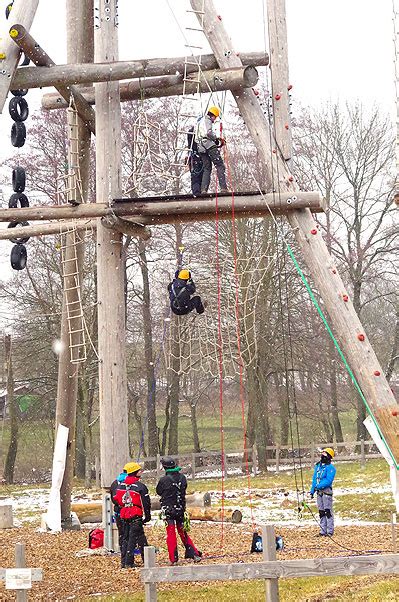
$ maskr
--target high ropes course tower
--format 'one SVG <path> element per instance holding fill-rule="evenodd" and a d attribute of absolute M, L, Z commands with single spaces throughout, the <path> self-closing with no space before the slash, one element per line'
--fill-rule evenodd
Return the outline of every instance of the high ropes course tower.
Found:
<path fill-rule="evenodd" d="M 217 13 L 212 0 L 187 0 L 187 9 L 198 19 L 197 33 L 208 41 L 213 54 L 194 57 L 196 43 L 186 44 L 193 56 L 119 62 L 118 57 L 118 0 L 67 0 L 67 65 L 56 65 L 41 46 L 45 39 L 34 40 L 29 32 L 40 0 L 14 0 L 1 40 L 0 111 L 4 108 L 9 91 L 54 86 L 58 93 L 44 95 L 43 106 L 48 109 L 68 108 L 69 158 L 68 174 L 60 193 L 58 205 L 0 208 L 0 221 L 17 223 L 19 239 L 37 235 L 63 233 L 63 312 L 61 334 L 66 346 L 60 357 L 56 423 L 69 427 L 68 455 L 61 494 L 63 519 L 70 516 L 70 492 L 78 368 L 85 355 L 84 324 L 80 307 L 79 276 L 83 263 L 80 233 L 88 228 L 97 229 L 98 338 L 101 469 L 101 485 L 107 489 L 129 456 L 128 444 L 124 282 L 122 248 L 123 234 L 146 240 L 151 237 L 151 225 L 215 220 L 215 210 L 220 220 L 285 215 L 307 268 L 323 302 L 328 320 L 318 305 L 318 310 L 359 394 L 366 405 L 378 435 L 397 476 L 399 464 L 399 408 L 346 289 L 312 214 L 324 211 L 325 204 L 319 193 L 300 191 L 291 172 L 292 146 L 288 93 L 289 89 L 285 0 L 267 0 L 273 115 L 273 128 L 265 115 L 253 87 L 257 80 L 255 67 L 269 63 L 265 53 L 238 54 L 226 30 L 222 16 Z M 237 195 L 206 195 L 193 201 L 191 196 L 123 198 L 121 184 L 121 100 L 140 99 L 144 87 L 146 97 L 181 95 L 185 102 L 200 92 L 230 90 L 265 170 L 270 190 L 261 190 L 254 175 L 248 170 L 250 192 Z M 89 199 L 89 144 L 95 135 L 96 163 L 96 200 Z M 159 136 L 153 123 L 140 124 L 147 132 L 144 142 L 136 141 L 137 156 Z M 296 258 L 288 245 L 287 250 L 314 302 L 315 298 Z M 17 67 L 23 52 L 35 66 Z M 15 237 L 15 231 L 1 232 L 2 239 Z M 183 132 L 187 125 L 182 113 L 179 126 Z M 154 164 L 160 161 L 156 151 L 152 151 Z M 25 224 L 36 220 L 42 221 L 37 225 Z M 120 79 L 134 78 L 121 84 Z"/>

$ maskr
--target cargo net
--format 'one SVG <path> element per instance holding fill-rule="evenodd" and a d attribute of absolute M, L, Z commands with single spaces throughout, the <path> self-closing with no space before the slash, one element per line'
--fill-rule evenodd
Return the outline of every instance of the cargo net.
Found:
<path fill-rule="evenodd" d="M 213 275 L 212 283 L 207 282 L 205 278 L 196 278 L 197 292 L 207 304 L 204 314 L 197 314 L 194 309 L 190 314 L 183 316 L 172 315 L 167 320 L 167 326 L 163 348 L 165 367 L 180 374 L 186 374 L 192 371 L 202 372 L 216 378 L 219 374 L 220 360 L 223 365 L 224 377 L 232 377 L 240 373 L 240 364 L 248 368 L 255 360 L 257 356 L 259 338 L 258 333 L 260 313 L 264 314 L 264 309 L 260 305 L 261 301 L 260 294 L 265 280 L 273 272 L 275 265 L 275 256 L 266 255 L 237 258 L 237 285 L 232 259 L 228 259 L 220 266 L 221 294 L 218 300 L 216 276 Z M 237 327 L 240 334 L 240 345 L 238 345 Z M 219 319 L 218 304 L 220 308 L 220 321 Z M 238 300 L 235 294 L 238 289 Z"/>

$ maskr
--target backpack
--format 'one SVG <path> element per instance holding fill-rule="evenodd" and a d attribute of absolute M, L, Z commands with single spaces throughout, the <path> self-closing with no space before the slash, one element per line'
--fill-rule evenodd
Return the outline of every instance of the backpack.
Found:
<path fill-rule="evenodd" d="M 104 546 L 104 533 L 103 529 L 97 528 L 96 529 L 92 529 L 89 533 L 89 548 L 92 549 L 96 549 Z"/>
<path fill-rule="evenodd" d="M 175 281 L 173 283 L 171 289 L 173 296 L 171 296 L 171 304 L 174 309 L 179 310 L 183 308 L 189 300 L 190 296 L 187 292 L 186 284 L 180 287 L 176 287 Z"/>

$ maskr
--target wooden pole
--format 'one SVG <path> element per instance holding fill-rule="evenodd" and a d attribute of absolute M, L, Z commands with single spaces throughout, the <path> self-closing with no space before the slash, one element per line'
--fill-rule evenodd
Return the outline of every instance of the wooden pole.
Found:
<path fill-rule="evenodd" d="M 45 69 L 34 67 L 23 67 L 17 69 L 12 80 L 12 88 L 17 89 L 72 85 L 140 78 L 146 79 L 158 76 L 164 76 L 182 74 L 185 68 L 185 56 L 184 57 L 170 58 L 146 59 L 131 61 L 124 61 L 109 63 L 84 63 L 73 65 L 53 65 Z M 263 52 L 257 53 L 240 53 L 243 65 L 260 66 L 265 66 L 269 63 L 268 55 Z M 214 55 L 204 55 L 200 57 L 194 57 L 192 62 L 201 61 L 201 67 L 204 72 L 219 68 Z M 198 67 L 194 65 L 186 65 L 186 73 L 198 73 Z"/>
<path fill-rule="evenodd" d="M 127 409 L 125 306 L 124 293 L 124 274 L 122 256 L 122 234 L 104 227 L 98 222 L 97 231 L 98 322 L 99 380 L 101 475 L 101 487 L 109 487 L 113 480 L 129 457 Z M 121 194 L 121 116 L 118 82 L 96 83 L 96 122 L 97 126 L 96 147 L 96 186 L 98 198 L 103 199 L 109 204 Z M 118 60 L 117 15 L 117 0 L 99 0 L 98 27 L 95 31 L 95 60 L 101 62 L 110 62 Z"/>
<path fill-rule="evenodd" d="M 24 53 L 29 58 L 37 65 L 44 67 L 54 66 L 54 62 L 20 23 L 12 26 L 10 30 L 13 40 Z M 65 86 L 57 86 L 57 90 L 68 106 L 72 97 L 78 113 L 91 132 L 95 134 L 95 114 L 93 109 L 86 101 L 76 87 L 67 85 Z M 91 30 L 87 29 L 87 40 L 83 35 L 79 46 L 75 46 L 75 50 L 90 44 Z M 89 22 L 94 20 L 88 14 Z M 85 4 L 81 2 L 82 9 L 84 9 Z M 76 23 L 77 28 L 79 23 Z M 88 24 L 83 23 L 84 26 Z"/>
<path fill-rule="evenodd" d="M 2 26 L 0 37 L 0 51 L 1 55 L 0 64 L 0 113 L 2 113 L 5 102 L 10 89 L 10 85 L 19 61 L 21 55 L 21 51 L 14 43 L 8 34 L 8 23 L 3 15 L 1 20 Z M 10 14 L 11 18 L 14 22 L 18 22 L 24 25 L 28 31 L 31 26 L 38 6 L 39 0 L 15 0 Z"/>
<path fill-rule="evenodd" d="M 254 87 L 258 80 L 258 74 L 256 68 L 252 66 L 247 66 L 233 69 L 202 71 L 199 86 L 196 82 L 198 74 L 189 75 L 185 84 L 185 94 L 194 94 L 200 91 L 206 93 L 210 91 L 222 91 L 232 89 L 241 89 Z M 183 75 L 174 75 L 172 76 L 163 76 L 146 79 L 134 80 L 120 84 L 120 102 L 149 98 L 176 96 L 183 94 Z M 42 104 L 43 109 L 57 109 L 66 107 L 67 103 L 57 92 L 43 95 Z M 94 87 L 87 87 L 82 90 L 83 98 L 92 106 L 95 102 Z M 194 80 L 191 85 L 190 79 Z"/>
<path fill-rule="evenodd" d="M 64 285 L 60 337 L 63 344 L 59 357 L 56 417 L 56 429 L 59 423 L 69 428 L 65 469 L 60 492 L 61 504 L 61 518 L 65 528 L 71 527 L 71 495 L 74 470 L 76 417 L 78 386 L 78 363 L 71 363 L 71 345 L 78 351 L 82 341 L 81 326 L 81 317 L 68 321 L 68 311 L 79 306 L 81 295 L 81 287 L 76 285 L 83 272 L 84 247 L 76 232 L 72 230 L 62 237 L 64 259 L 62 265 Z M 94 60 L 94 40 L 93 0 L 67 0 L 66 8 L 67 38 L 67 57 L 69 61 Z M 75 199 L 81 203 L 87 201 L 89 182 L 90 131 L 82 120 L 78 120 L 77 132 L 68 129 L 69 142 L 68 159 L 69 166 L 78 163 L 76 167 L 81 179 L 81 188 L 77 187 L 79 198 Z"/>
<path fill-rule="evenodd" d="M 291 212 L 287 216 L 305 261 L 321 296 L 342 349 L 379 427 L 385 441 L 397 466 L 399 466 L 399 429 L 391 412 L 397 411 L 397 404 L 382 369 L 370 344 L 342 281 L 309 209 L 302 209 Z M 256 146 L 261 160 L 269 167 L 268 171 L 276 187 L 284 191 L 298 188 L 287 168 L 286 161 L 279 151 L 273 154 L 269 139 L 272 138 L 269 125 L 251 91 L 244 90 L 233 93 L 240 111 Z M 236 53 L 211 0 L 204 0 L 204 32 L 221 68 L 238 66 L 242 63 Z M 201 0 L 190 0 L 193 10 L 201 11 L 203 5 Z M 279 48 L 276 40 L 270 39 L 270 48 Z M 273 0 L 283 5 L 285 0 Z M 364 340 L 359 340 L 358 335 L 364 335 Z"/>
<path fill-rule="evenodd" d="M 46 235 L 55 235 L 75 227 L 77 231 L 88 230 L 96 228 L 96 220 L 92 219 L 81 219 L 83 220 L 61 221 L 57 221 L 50 223 L 42 223 L 29 226 L 23 226 L 17 229 L 0 229 L 0 240 L 9 240 L 16 235 L 23 237 L 30 237 Z"/>
<path fill-rule="evenodd" d="M 15 548 L 15 564 L 16 568 L 26 568 L 26 564 L 25 543 L 16 543 Z M 16 598 L 17 602 L 26 602 L 28 599 L 27 590 L 16 590 Z"/>
<path fill-rule="evenodd" d="M 145 240 L 149 240 L 151 236 L 151 231 L 147 228 L 139 224 L 136 224 L 125 219 L 120 218 L 114 214 L 110 214 L 101 218 L 101 223 L 104 227 L 115 230 L 120 233 Z"/>
<path fill-rule="evenodd" d="M 155 548 L 152 546 L 145 546 L 144 549 L 144 566 L 146 569 L 150 569 L 156 566 L 156 557 Z M 155 583 L 144 582 L 145 602 L 157 602 L 157 587 Z"/>
<path fill-rule="evenodd" d="M 262 525 L 262 538 L 263 560 L 266 561 L 276 561 L 275 529 L 273 525 Z M 265 579 L 265 598 L 266 602 L 279 602 L 279 592 L 278 579 Z"/>

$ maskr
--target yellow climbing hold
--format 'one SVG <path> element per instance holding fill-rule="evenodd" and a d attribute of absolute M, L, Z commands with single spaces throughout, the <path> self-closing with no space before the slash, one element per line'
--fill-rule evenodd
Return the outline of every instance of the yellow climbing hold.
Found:
<path fill-rule="evenodd" d="M 6 54 L 4 53 L 0 53 L 0 60 L 4 60 L 6 58 Z"/>
<path fill-rule="evenodd" d="M 12 38 L 16 38 L 17 37 L 19 32 L 18 31 L 17 29 L 13 28 L 12 28 L 9 33 Z"/>

